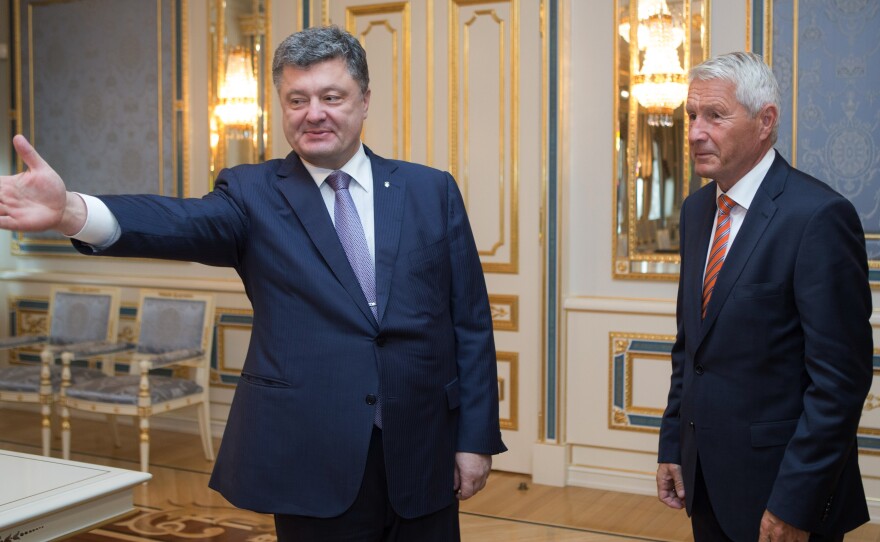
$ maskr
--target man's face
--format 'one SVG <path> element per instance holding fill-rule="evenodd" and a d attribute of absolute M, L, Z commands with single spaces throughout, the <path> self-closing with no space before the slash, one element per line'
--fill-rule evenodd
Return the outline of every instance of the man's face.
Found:
<path fill-rule="evenodd" d="M 284 67 L 278 90 L 283 116 L 283 128 L 287 140 L 295 152 L 304 160 L 314 165 L 335 170 L 343 166 L 358 150 L 362 125 L 367 116 L 370 92 L 362 93 L 359 85 L 349 73 L 344 60 L 337 58 L 315 64 L 305 69 L 289 66 Z"/>
<path fill-rule="evenodd" d="M 715 79 L 711 80 L 693 80 L 690 85 L 686 105 L 686 111 L 690 121 L 688 136 L 691 156 L 694 160 L 695 172 L 702 177 L 714 179 L 725 192 L 757 164 L 769 147 L 771 130 L 776 118 L 776 108 L 771 105 L 766 105 L 756 117 L 752 118 L 745 106 L 738 102 L 735 95 L 735 85 L 727 80 Z"/>

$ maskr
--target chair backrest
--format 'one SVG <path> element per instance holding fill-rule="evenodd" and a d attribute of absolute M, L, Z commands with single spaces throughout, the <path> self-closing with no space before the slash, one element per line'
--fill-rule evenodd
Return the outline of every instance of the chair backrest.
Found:
<path fill-rule="evenodd" d="M 83 286 L 53 286 L 51 290 L 51 299 L 49 311 L 49 343 L 54 344 L 66 344 L 97 341 L 115 341 L 117 336 L 117 326 L 120 302 L 120 290 L 116 288 Z"/>
<path fill-rule="evenodd" d="M 137 349 L 138 353 L 153 354 L 188 349 L 208 352 L 211 344 L 214 310 L 213 295 L 182 291 L 143 290 L 141 295 L 138 313 L 138 345 Z"/>

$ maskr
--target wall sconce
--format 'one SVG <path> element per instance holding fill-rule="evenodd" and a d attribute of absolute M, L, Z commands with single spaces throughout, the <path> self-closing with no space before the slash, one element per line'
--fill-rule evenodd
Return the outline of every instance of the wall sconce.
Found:
<path fill-rule="evenodd" d="M 271 107 L 270 102 L 274 90 L 271 84 L 271 56 L 267 54 L 267 43 L 271 42 L 268 16 L 270 0 L 208 0 L 210 62 L 208 97 L 209 110 L 208 119 L 210 155 L 209 174 L 213 181 L 222 168 L 245 163 L 257 163 L 266 160 L 270 142 L 269 132 Z"/>
<path fill-rule="evenodd" d="M 214 110 L 218 123 L 225 130 L 228 137 L 239 139 L 248 139 L 253 137 L 255 130 L 256 123 L 262 111 L 258 104 L 258 83 L 254 73 L 250 52 L 243 47 L 239 46 L 231 49 L 227 56 L 225 73 L 217 91 L 217 104 Z"/>

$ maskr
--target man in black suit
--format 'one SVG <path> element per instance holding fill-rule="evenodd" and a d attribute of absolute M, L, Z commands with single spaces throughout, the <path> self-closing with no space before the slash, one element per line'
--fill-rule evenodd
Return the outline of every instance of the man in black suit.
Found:
<path fill-rule="evenodd" d="M 377 156 L 360 143 L 360 133 L 369 108 L 370 90 L 365 52 L 355 37 L 334 27 L 305 29 L 285 39 L 275 52 L 272 75 L 281 103 L 285 136 L 293 150 L 285 159 L 222 170 L 213 192 L 200 199 L 185 200 L 155 196 L 106 196 L 99 199 L 67 192 L 61 180 L 20 135 L 13 142 L 30 171 L 0 179 L 0 227 L 23 230 L 55 229 L 75 238 L 75 245 L 83 253 L 185 260 L 235 268 L 255 311 L 252 338 L 210 485 L 237 506 L 275 515 L 279 540 L 458 541 L 458 503 L 484 488 L 493 455 L 505 450 L 499 431 L 496 364 L 491 316 L 481 265 L 460 192 L 449 173 Z"/>
<path fill-rule="evenodd" d="M 713 180 L 685 200 L 681 212 L 681 270 L 677 308 L 678 334 L 672 351 L 673 371 L 667 407 L 661 425 L 657 482 L 659 499 L 673 508 L 688 508 L 696 541 L 813 541 L 842 540 L 844 533 L 869 520 L 858 463 L 856 434 L 862 408 L 872 380 L 871 294 L 867 278 L 867 260 L 862 227 L 852 203 L 820 181 L 791 167 L 774 149 L 779 111 L 779 93 L 775 77 L 759 56 L 747 52 L 717 56 L 691 70 L 686 112 L 690 120 L 689 141 L 696 174 Z"/>

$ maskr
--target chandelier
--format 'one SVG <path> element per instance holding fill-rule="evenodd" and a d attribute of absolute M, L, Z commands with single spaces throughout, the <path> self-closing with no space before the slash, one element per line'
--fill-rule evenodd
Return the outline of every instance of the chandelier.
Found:
<path fill-rule="evenodd" d="M 678 50 L 684 39 L 684 31 L 674 21 L 665 0 L 649 0 L 639 5 L 639 27 L 637 32 L 639 48 L 645 51 L 641 68 L 633 77 L 632 94 L 641 105 L 648 110 L 648 124 L 652 126 L 673 126 L 673 111 L 683 103 L 687 95 L 687 76 L 680 62 Z M 643 5 L 647 6 L 646 10 L 647 16 L 642 19 Z"/>
<path fill-rule="evenodd" d="M 228 52 L 225 74 L 217 92 L 217 104 L 214 111 L 216 118 L 226 131 L 227 135 L 239 139 L 246 139 L 251 137 L 254 131 L 257 120 L 261 114 L 261 110 L 257 103 L 258 89 L 258 83 L 252 67 L 251 57 L 246 48 L 242 47 L 235 47 Z"/>

